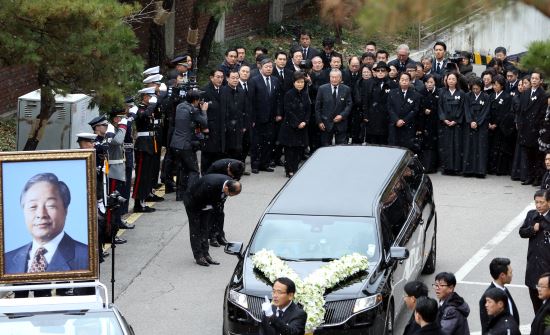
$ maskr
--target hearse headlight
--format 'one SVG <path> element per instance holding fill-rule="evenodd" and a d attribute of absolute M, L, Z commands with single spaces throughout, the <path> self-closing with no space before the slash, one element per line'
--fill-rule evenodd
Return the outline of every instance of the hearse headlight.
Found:
<path fill-rule="evenodd" d="M 353 313 L 357 313 L 375 306 L 380 302 L 382 301 L 382 296 L 381 294 L 377 294 L 375 295 L 361 298 L 357 299 L 354 306 Z"/>
<path fill-rule="evenodd" d="M 246 295 L 233 290 L 230 290 L 229 295 L 229 300 L 234 303 L 246 309 L 248 309 L 247 295 L 246 297 Z"/>

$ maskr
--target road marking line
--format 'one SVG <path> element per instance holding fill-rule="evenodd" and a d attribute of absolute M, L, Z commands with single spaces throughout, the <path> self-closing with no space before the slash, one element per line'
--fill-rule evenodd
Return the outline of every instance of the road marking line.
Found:
<path fill-rule="evenodd" d="M 501 230 L 479 250 L 455 273 L 455 275 L 457 282 L 462 282 L 465 277 L 498 245 L 513 231 L 521 224 L 522 224 L 528 211 L 534 209 L 534 205 L 530 204 L 521 212 L 514 218 Z"/>
<path fill-rule="evenodd" d="M 470 285 L 475 285 L 486 286 L 490 285 L 490 282 L 482 282 L 464 281 L 459 281 L 456 283 Z M 515 284 L 507 284 L 504 286 L 514 288 L 523 288 L 527 289 L 527 286 L 523 285 Z"/>

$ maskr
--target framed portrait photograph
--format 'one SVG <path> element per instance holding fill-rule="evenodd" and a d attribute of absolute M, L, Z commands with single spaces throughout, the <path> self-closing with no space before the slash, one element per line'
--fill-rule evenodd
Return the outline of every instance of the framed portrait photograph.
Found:
<path fill-rule="evenodd" d="M 94 150 L 0 152 L 0 283 L 24 283 L 66 280 L 82 280 L 98 278 L 96 179 L 95 156 Z"/>

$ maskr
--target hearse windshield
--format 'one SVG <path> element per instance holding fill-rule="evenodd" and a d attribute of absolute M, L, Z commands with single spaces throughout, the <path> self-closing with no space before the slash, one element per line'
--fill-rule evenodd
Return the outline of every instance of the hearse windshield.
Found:
<path fill-rule="evenodd" d="M 370 262 L 375 261 L 379 259 L 378 236 L 374 218 L 355 217 L 305 216 L 299 215 L 281 215 L 267 214 L 259 226 L 251 246 L 250 253 L 252 254 L 262 249 L 273 250 L 277 256 L 285 260 L 296 261 L 330 261 L 352 253 L 357 253 L 367 256 Z"/>

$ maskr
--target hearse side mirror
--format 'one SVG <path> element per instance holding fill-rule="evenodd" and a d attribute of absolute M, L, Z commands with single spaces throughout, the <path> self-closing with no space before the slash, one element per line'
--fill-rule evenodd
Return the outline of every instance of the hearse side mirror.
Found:
<path fill-rule="evenodd" d="M 390 256 L 391 260 L 398 261 L 404 260 L 408 258 L 409 256 L 409 252 L 406 248 L 402 247 L 391 247 L 390 250 Z"/>
<path fill-rule="evenodd" d="M 240 257 L 238 258 L 242 258 L 242 256 L 243 242 L 228 242 L 226 246 L 225 247 L 224 252 L 230 255 L 234 255 Z"/>

